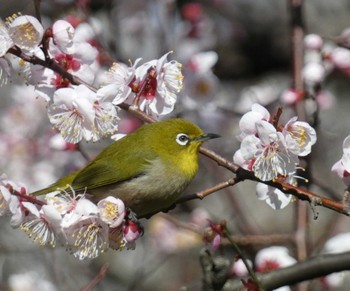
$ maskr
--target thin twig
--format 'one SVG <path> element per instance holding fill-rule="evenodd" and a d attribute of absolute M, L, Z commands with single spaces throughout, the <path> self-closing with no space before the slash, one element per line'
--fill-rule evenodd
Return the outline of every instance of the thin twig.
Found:
<path fill-rule="evenodd" d="M 10 185 L 5 186 L 7 187 L 11 194 L 17 196 L 25 201 L 31 202 L 37 205 L 42 206 L 47 204 L 45 202 L 38 199 L 35 196 L 23 194 L 13 189 L 14 188 Z"/>
<path fill-rule="evenodd" d="M 99 272 L 88 285 L 81 289 L 81 291 L 91 291 L 99 282 L 103 280 L 109 267 L 109 264 L 104 264 L 99 271 Z"/>
<path fill-rule="evenodd" d="M 236 179 L 234 178 L 232 178 L 228 180 L 217 184 L 211 187 L 201 191 L 197 192 L 193 194 L 186 195 L 182 197 L 177 200 L 176 204 L 185 202 L 190 200 L 197 199 L 203 199 L 207 196 L 218 191 L 234 185 L 237 183 Z"/>
<path fill-rule="evenodd" d="M 231 235 L 228 230 L 226 226 L 225 226 L 223 230 L 224 237 L 227 239 L 234 248 L 243 262 L 251 278 L 254 282 L 258 288 L 258 290 L 264 290 L 262 287 L 256 274 L 250 265 L 248 261 L 245 257 L 245 256 L 240 249 L 236 243 L 231 239 Z"/>
<path fill-rule="evenodd" d="M 36 18 L 40 21 L 38 22 L 41 22 L 41 14 L 40 12 L 41 0 L 34 0 L 34 5 Z"/>
<path fill-rule="evenodd" d="M 270 234 L 266 235 L 231 235 L 230 239 L 235 243 L 238 245 L 245 246 L 249 245 L 258 246 L 265 245 L 269 246 L 279 244 L 289 244 L 293 243 L 294 239 L 294 236 L 290 234 Z M 222 244 L 225 244 L 225 241 L 223 241 Z"/>

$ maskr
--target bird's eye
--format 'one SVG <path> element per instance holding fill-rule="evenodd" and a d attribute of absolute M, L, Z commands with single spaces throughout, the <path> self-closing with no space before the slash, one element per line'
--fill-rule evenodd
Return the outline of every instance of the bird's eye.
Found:
<path fill-rule="evenodd" d="M 179 144 L 185 146 L 183 145 L 187 145 L 190 139 L 188 135 L 183 133 L 181 133 L 177 135 L 176 138 L 176 142 Z"/>

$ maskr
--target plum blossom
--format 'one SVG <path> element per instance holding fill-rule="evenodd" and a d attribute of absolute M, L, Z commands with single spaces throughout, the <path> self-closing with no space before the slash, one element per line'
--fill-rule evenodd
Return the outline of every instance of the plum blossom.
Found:
<path fill-rule="evenodd" d="M 152 242 L 155 249 L 161 252 L 168 253 L 175 253 L 180 250 L 187 249 L 202 243 L 202 236 L 198 233 L 177 226 L 172 222 L 164 217 L 160 216 L 155 216 L 150 222 L 148 231 L 151 232 Z M 207 220 L 201 222 L 205 224 L 205 228 L 207 225 Z M 204 226 L 200 229 L 203 230 Z"/>
<path fill-rule="evenodd" d="M 11 275 L 8 280 L 9 290 L 14 291 L 24 291 L 22 290 L 29 291 L 58 291 L 58 290 L 53 283 L 44 278 L 42 272 L 29 271 L 24 273 L 19 273 Z"/>
<path fill-rule="evenodd" d="M 140 108 L 147 112 L 151 112 L 157 115 L 166 115 L 173 111 L 175 103 L 177 99 L 177 94 L 182 90 L 183 82 L 183 76 L 181 72 L 181 64 L 174 60 L 168 62 L 167 58 L 171 51 L 160 58 L 161 59 L 150 61 L 136 68 L 134 80 L 130 84 L 132 91 L 140 96 Z"/>
<path fill-rule="evenodd" d="M 256 254 L 255 261 L 256 267 L 259 272 L 263 272 L 270 271 L 276 269 L 290 266 L 296 263 L 298 261 L 289 255 L 289 252 L 287 248 L 280 246 L 272 246 L 261 250 Z"/>
<path fill-rule="evenodd" d="M 125 206 L 122 200 L 116 198 L 111 196 L 107 197 L 108 198 L 103 199 L 98 202 L 97 207 L 99 208 L 100 214 L 101 219 L 106 223 L 112 228 L 118 227 L 123 222 L 125 215 Z"/>
<path fill-rule="evenodd" d="M 110 248 L 117 250 L 127 248 L 135 248 L 135 241 L 139 238 L 143 231 L 139 223 L 129 220 L 126 216 L 126 212 L 124 204 L 120 199 L 110 196 L 100 201 L 97 205 L 86 198 L 87 193 L 77 195 L 73 188 L 68 187 L 68 190 L 59 190 L 46 194 L 47 205 L 54 208 L 58 212 L 62 218 L 60 221 L 60 231 L 61 232 L 68 250 L 76 257 L 81 260 L 88 258 L 95 258 Z"/>
<path fill-rule="evenodd" d="M 0 216 L 2 216 L 8 213 L 9 211 L 9 205 L 11 201 L 12 196 L 10 192 L 4 185 L 0 185 Z M 3 178 L 1 177 L 0 177 L 1 180 Z"/>
<path fill-rule="evenodd" d="M 286 124 L 282 132 L 285 138 L 286 147 L 287 147 L 289 151 L 296 155 L 300 156 L 304 156 L 308 155 L 311 151 L 311 147 L 316 143 L 316 132 L 307 122 L 297 121 L 297 117 L 292 117 Z"/>
<path fill-rule="evenodd" d="M 281 268 L 287 267 L 292 265 L 298 262 L 294 258 L 290 256 L 287 248 L 280 246 L 273 246 L 261 250 L 256 254 L 255 260 L 256 270 L 259 272 L 266 272 Z M 291 289 L 285 286 L 274 290 L 282 291 L 286 291 Z"/>
<path fill-rule="evenodd" d="M 99 208 L 82 194 L 77 195 L 72 188 L 72 196 L 63 190 L 50 193 L 46 195 L 46 200 L 48 205 L 56 209 L 56 211 L 60 213 L 62 217 L 60 224 L 61 230 L 64 235 L 67 247 L 73 254 L 73 255 L 81 260 L 87 258 L 96 258 L 100 253 L 105 251 L 108 247 L 108 225 L 100 219 L 99 215 L 100 213 Z"/>
<path fill-rule="evenodd" d="M 95 72 L 93 66 L 97 53 L 97 51 L 87 43 L 75 44 L 76 49 L 76 53 L 72 54 L 67 54 L 61 53 L 58 49 L 54 49 L 53 43 L 49 52 L 56 63 L 69 73 L 80 78 L 82 80 L 88 84 L 92 84 L 95 77 Z M 38 65 L 30 65 L 30 76 L 28 82 L 35 86 L 35 90 L 41 98 L 44 98 L 48 103 L 51 99 L 57 89 L 71 87 L 70 81 L 57 73 L 48 68 L 42 67 Z M 43 58 L 43 53 L 37 49 L 36 54 L 39 58 Z"/>
<path fill-rule="evenodd" d="M 12 67 L 10 62 L 4 57 L 0 57 L 0 87 L 1 87 L 7 84 L 10 79 L 11 75 L 11 69 Z M 1 44 L 1 39 L 0 42 Z"/>
<path fill-rule="evenodd" d="M 236 277 L 240 278 L 244 277 L 248 275 L 248 271 L 246 266 L 241 258 L 239 258 L 233 262 L 231 270 L 231 274 L 235 276 Z M 252 263 L 248 258 L 247 262 L 250 267 L 252 267 Z"/>
<path fill-rule="evenodd" d="M 285 177 L 292 175 L 296 172 L 296 167 L 299 163 L 298 156 L 304 156 L 310 153 L 311 147 L 316 141 L 316 132 L 308 123 L 299 121 L 294 117 L 288 121 L 284 127 L 279 126 L 275 127 L 270 121 L 271 117 L 268 111 L 263 106 L 256 104 L 252 104 L 252 110 L 244 114 L 239 123 L 239 127 L 241 132 L 238 138 L 241 142 L 240 149 L 235 153 L 233 158 L 235 163 L 248 170 L 253 171 L 256 177 L 263 181 L 270 181 L 282 176 Z"/>
<path fill-rule="evenodd" d="M 0 86 L 6 84 L 10 77 L 12 65 L 8 59 L 6 54 L 10 48 L 16 45 L 22 50 L 32 52 L 37 48 L 41 41 L 44 33 L 44 29 L 40 23 L 36 18 L 32 16 L 26 15 L 20 16 L 14 15 L 7 18 L 6 24 L 0 20 Z"/>
<path fill-rule="evenodd" d="M 87 258 L 91 259 L 97 257 L 108 249 L 108 235 L 109 233 L 107 224 L 102 221 L 98 216 L 92 215 L 91 216 L 84 218 L 73 224 L 63 230 L 66 237 L 67 243 L 67 247 L 74 256 L 79 259 L 82 260 Z"/>
<path fill-rule="evenodd" d="M 326 75 L 326 71 L 325 67 L 320 63 L 315 61 L 313 62 L 308 62 L 304 67 L 302 71 L 303 77 L 304 80 L 307 85 L 312 86 L 313 86 L 320 83 L 324 80 Z"/>
<path fill-rule="evenodd" d="M 294 105 L 299 101 L 302 97 L 303 96 L 301 92 L 299 92 L 294 89 L 290 89 L 283 91 L 281 95 L 281 101 L 283 104 Z"/>
<path fill-rule="evenodd" d="M 4 174 L 3 173 L 0 177 L 0 216 L 2 216 L 9 213 L 10 211 L 10 207 L 11 199 L 13 199 L 13 195 L 12 195 L 7 187 L 9 183 L 9 180 L 8 180 L 6 175 Z"/>
<path fill-rule="evenodd" d="M 97 57 L 98 53 L 97 49 L 88 43 L 80 41 L 74 41 L 74 29 L 71 24 L 63 20 L 59 20 L 54 23 L 52 27 L 52 39 L 49 44 L 48 54 L 60 67 L 69 73 L 80 78 L 82 80 L 88 84 L 92 84 L 95 78 Z M 69 87 L 72 85 L 70 81 L 57 73 L 48 68 L 42 67 L 38 65 L 30 65 L 30 76 L 28 82 L 35 85 L 36 91 L 39 95 L 49 102 L 57 89 Z M 34 52 L 36 56 L 42 59 L 45 57 L 42 51 L 38 49 Z"/>
<path fill-rule="evenodd" d="M 99 212 L 98 208 L 94 203 L 89 200 L 84 197 L 86 196 L 79 196 L 79 194 L 76 198 L 71 200 L 68 204 L 69 208 L 68 208 L 66 213 L 64 213 L 64 204 L 61 210 L 64 214 L 63 217 L 61 224 L 62 228 L 67 228 L 78 223 L 79 221 L 92 217 L 98 217 Z"/>
<path fill-rule="evenodd" d="M 341 69 L 349 69 L 350 67 L 350 50 L 345 48 L 340 47 L 336 47 L 331 53 L 330 59 L 335 66 Z"/>
<path fill-rule="evenodd" d="M 343 154 L 341 159 L 335 163 L 332 167 L 332 172 L 336 173 L 343 181 L 347 186 L 350 184 L 350 135 L 344 139 L 343 144 Z"/>
<path fill-rule="evenodd" d="M 7 25 L 8 33 L 14 44 L 24 50 L 28 51 L 32 51 L 39 45 L 42 40 L 44 32 L 44 29 L 40 23 L 35 17 L 28 15 L 16 16 L 18 15 L 14 15 L 7 18 Z"/>
<path fill-rule="evenodd" d="M 57 210 L 53 206 L 47 205 L 43 205 L 39 211 L 33 203 L 27 202 L 22 202 L 23 207 L 27 209 L 30 214 L 26 217 L 25 221 L 21 225 L 21 229 L 28 233 L 29 237 L 33 238 L 33 240 L 41 245 L 49 245 L 55 248 L 57 238 L 56 237 L 56 229 L 59 228 L 61 220 L 61 216 Z"/>
<path fill-rule="evenodd" d="M 249 111 L 242 116 L 239 122 L 239 127 L 241 131 L 241 135 L 237 138 L 241 141 L 248 135 L 256 135 L 257 133 L 256 122 L 262 120 L 269 121 L 271 117 L 270 114 L 266 108 L 256 103 L 251 106 L 251 111 Z"/>
<path fill-rule="evenodd" d="M 305 36 L 304 41 L 304 45 L 306 49 L 312 50 L 316 50 L 318 51 L 322 49 L 323 44 L 323 40 L 321 36 L 316 34 L 309 34 Z"/>
<path fill-rule="evenodd" d="M 272 208 L 276 210 L 280 209 L 284 209 L 290 202 L 292 198 L 292 195 L 283 193 L 282 191 L 276 188 L 262 183 L 258 183 L 256 187 L 256 193 L 259 200 L 263 200 Z"/>
<path fill-rule="evenodd" d="M 295 173 L 296 165 L 298 162 L 297 156 L 292 153 L 285 147 L 283 135 L 274 128 L 273 125 L 265 121 L 256 121 L 256 128 L 258 136 L 252 135 L 246 136 L 242 141 L 240 150 L 244 159 L 247 160 L 255 160 L 252 164 L 252 169 L 256 176 L 263 181 L 269 181 L 275 179 L 278 175 L 287 176 Z"/>
<path fill-rule="evenodd" d="M 298 156 L 307 156 L 311 151 L 311 147 L 316 143 L 316 132 L 307 122 L 297 121 L 297 117 L 292 118 L 284 125 L 272 125 L 270 113 L 263 107 L 257 104 L 253 104 L 251 111 L 244 114 L 239 123 L 239 127 L 241 131 L 237 138 L 241 141 L 241 146 L 235 153 L 233 157 L 234 163 L 249 171 L 253 171 L 255 176 L 263 181 L 269 181 L 277 179 L 282 179 L 290 183 L 293 181 L 293 176 L 296 172 L 297 166 L 299 162 Z M 256 189 L 257 195 L 260 200 L 264 200 L 268 205 L 274 209 L 282 209 L 288 205 L 292 197 L 285 194 L 281 191 L 265 184 L 259 183 Z"/>
<path fill-rule="evenodd" d="M 10 223 L 12 227 L 18 227 L 23 221 L 25 217 L 25 211 L 23 208 L 22 203 L 19 198 L 11 193 L 10 189 L 19 193 L 24 196 L 27 195 L 27 190 L 25 186 L 21 184 L 18 184 L 8 179 L 6 175 L 2 174 L 0 177 L 0 216 L 6 215 L 10 215 L 11 219 Z"/>
<path fill-rule="evenodd" d="M 50 121 L 57 130 L 59 130 L 66 142 L 73 143 L 77 143 L 83 139 L 88 140 L 96 141 L 103 137 L 113 134 L 118 129 L 117 124 L 118 118 L 116 108 L 110 103 L 98 98 L 97 94 L 83 85 L 79 85 L 71 88 L 63 88 L 56 91 L 54 95 L 54 99 L 48 110 L 48 113 Z"/>
<path fill-rule="evenodd" d="M 9 34 L 8 29 L 2 21 L 0 21 L 0 57 L 3 57 L 7 52 L 14 44 L 14 43 L 10 35 Z"/>
<path fill-rule="evenodd" d="M 218 54 L 213 51 L 206 51 L 197 53 L 190 57 L 190 58 L 184 66 L 184 97 L 183 102 L 186 107 L 190 109 L 197 108 L 199 105 L 204 104 L 203 109 L 204 111 L 207 107 L 209 102 L 213 100 L 216 93 L 219 82 L 218 78 L 215 75 L 212 70 L 214 66 L 218 60 Z"/>
<path fill-rule="evenodd" d="M 322 252 L 328 254 L 337 254 L 350 251 L 349 245 L 348 244 L 350 237 L 350 233 L 341 233 L 334 236 L 327 241 L 324 246 Z M 350 272 L 348 271 L 344 271 L 342 272 L 336 272 L 329 275 L 323 278 L 323 283 L 327 285 L 327 287 L 334 288 L 340 287 L 344 282 L 344 280 L 348 279 L 349 277 Z"/>
<path fill-rule="evenodd" d="M 108 71 L 104 75 L 104 80 L 102 86 L 99 91 L 102 95 L 108 96 L 112 96 L 111 101 L 115 106 L 125 101 L 130 95 L 132 91 L 130 84 L 135 77 L 135 68 L 141 59 L 137 59 L 132 67 L 129 67 L 122 63 L 114 63 Z"/>
<path fill-rule="evenodd" d="M 69 54 L 70 54 L 74 53 L 75 49 L 73 39 L 75 31 L 73 27 L 69 22 L 62 20 L 57 20 L 52 26 L 53 41 L 54 43 L 62 53 Z"/>

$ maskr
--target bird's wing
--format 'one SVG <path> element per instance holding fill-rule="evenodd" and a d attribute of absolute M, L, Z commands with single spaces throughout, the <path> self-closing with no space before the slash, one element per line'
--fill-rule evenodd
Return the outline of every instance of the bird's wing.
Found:
<path fill-rule="evenodd" d="M 115 159 L 105 158 L 96 159 L 81 170 L 78 173 L 72 182 L 72 186 L 74 190 L 79 191 L 93 189 L 109 185 L 123 182 L 136 177 L 142 175 L 150 161 L 154 159 L 154 154 L 151 153 L 147 155 L 143 152 L 135 150 L 127 157 L 120 155 L 120 157 Z"/>

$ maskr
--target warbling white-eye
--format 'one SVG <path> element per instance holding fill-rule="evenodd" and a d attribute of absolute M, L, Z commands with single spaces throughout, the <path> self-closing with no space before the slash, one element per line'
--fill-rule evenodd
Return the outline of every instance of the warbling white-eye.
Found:
<path fill-rule="evenodd" d="M 206 134 L 197 126 L 183 119 L 171 119 L 141 126 L 140 128 L 108 146 L 93 160 L 83 168 L 60 179 L 49 187 L 33 193 L 35 195 L 43 195 L 61 188 L 70 193 L 74 189 L 75 193 L 87 193 L 92 195 L 91 199 L 96 202 L 108 196 L 114 196 L 119 198 L 140 218 L 168 208 L 172 205 L 197 173 L 199 148 L 203 142 L 220 136 L 213 134 Z"/>

